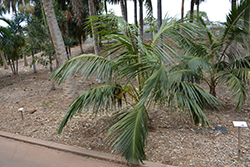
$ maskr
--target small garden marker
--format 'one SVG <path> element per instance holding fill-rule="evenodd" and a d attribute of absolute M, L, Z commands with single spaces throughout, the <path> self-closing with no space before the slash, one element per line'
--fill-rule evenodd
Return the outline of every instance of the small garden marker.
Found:
<path fill-rule="evenodd" d="M 241 140 L 241 128 L 244 127 L 244 128 L 248 127 L 247 123 L 243 121 L 233 121 L 233 123 L 234 127 L 238 127 L 238 161 L 240 160 L 241 148 L 241 144 L 240 146 Z"/>

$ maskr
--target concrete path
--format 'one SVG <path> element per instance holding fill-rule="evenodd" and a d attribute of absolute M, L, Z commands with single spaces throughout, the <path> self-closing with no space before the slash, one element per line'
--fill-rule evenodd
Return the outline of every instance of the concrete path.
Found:
<path fill-rule="evenodd" d="M 0 167 L 63 167 L 125 167 L 126 161 L 123 157 L 107 153 L 71 146 L 57 143 L 24 136 L 18 134 L 14 134 L 6 132 L 0 131 Z M 145 164 L 140 167 L 174 167 L 172 166 L 148 161 L 144 161 Z"/>
<path fill-rule="evenodd" d="M 14 140 L 0 137 L 0 166 L 3 167 L 60 167 L 116 167 L 125 167 L 124 165 L 113 163 L 114 162 L 102 161 L 97 159 L 80 156 L 70 153 L 47 148 Z"/>

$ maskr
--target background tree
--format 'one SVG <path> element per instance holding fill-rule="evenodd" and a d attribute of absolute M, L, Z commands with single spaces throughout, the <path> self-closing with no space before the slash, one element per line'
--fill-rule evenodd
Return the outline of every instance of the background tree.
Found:
<path fill-rule="evenodd" d="M 3 21 L 8 24 L 7 28 L 1 28 L 2 32 L 1 31 L 2 38 L 4 45 L 3 49 L 5 54 L 7 57 L 12 71 L 14 75 L 17 75 L 18 73 L 18 68 L 19 50 L 21 46 L 22 48 L 25 44 L 25 40 L 22 35 L 22 31 L 21 22 L 23 22 L 24 18 L 23 19 L 22 15 L 19 15 L 15 14 L 12 20 L 9 20 L 4 18 L 0 18 Z"/>
<path fill-rule="evenodd" d="M 197 12 L 196 10 L 197 14 L 195 15 L 199 16 L 199 7 L 200 3 L 204 2 L 206 0 L 195 0 L 195 4 L 197 5 Z M 197 18 L 197 23 L 198 21 L 198 16 Z"/>
<path fill-rule="evenodd" d="M 246 10 L 249 6 L 250 0 L 245 0 L 239 7 L 235 8 L 231 11 L 227 17 L 227 21 L 225 25 L 223 33 L 218 37 L 214 36 L 210 29 L 207 27 L 205 22 L 201 20 L 202 27 L 199 28 L 200 31 L 206 32 L 206 36 L 202 38 L 201 37 L 191 38 L 187 41 L 179 41 L 178 45 L 183 49 L 186 56 L 181 57 L 179 65 L 177 65 L 172 69 L 178 73 L 184 79 L 198 78 L 198 80 L 202 80 L 206 82 L 210 89 L 210 94 L 216 97 L 216 87 L 220 84 L 225 84 L 232 95 L 237 101 L 236 109 L 241 109 L 246 99 L 247 93 L 245 85 L 249 80 L 250 64 L 250 60 L 249 56 L 245 57 L 245 52 L 242 48 L 247 49 L 249 44 L 243 39 L 249 36 L 249 32 L 241 27 L 238 22 L 243 15 Z M 230 46 L 233 41 L 237 41 L 238 46 L 233 49 L 231 54 L 228 54 Z M 203 34 L 199 34 L 200 37 Z"/>
<path fill-rule="evenodd" d="M 184 16 L 184 4 L 185 0 L 182 0 L 181 13 L 181 19 L 183 22 Z"/>
<path fill-rule="evenodd" d="M 157 24 L 156 23 L 157 19 L 152 16 L 147 16 L 149 17 L 144 18 L 144 24 L 148 24 L 150 26 L 146 29 L 145 30 L 144 32 L 147 33 L 148 31 L 151 35 L 151 41 L 153 38 L 153 32 L 157 32 L 158 28 L 157 29 Z"/>
<path fill-rule="evenodd" d="M 206 12 L 202 11 L 199 12 L 199 17 L 197 17 L 197 13 L 196 10 L 194 10 L 193 17 L 194 20 L 197 20 L 200 16 L 203 20 L 208 21 L 209 21 L 209 20 L 208 16 Z M 189 11 L 187 11 L 185 18 L 185 19 L 189 19 L 191 14 L 191 13 L 190 9 Z"/>
<path fill-rule="evenodd" d="M 47 20 L 50 32 L 55 49 L 57 56 L 59 58 L 59 62 L 61 66 L 63 64 L 67 61 L 67 57 L 65 49 L 65 45 L 64 45 L 62 36 L 56 19 L 53 5 L 51 0 L 42 0 Z M 66 81 L 64 85 L 63 86 L 65 99 L 70 100 L 74 99 L 77 95 L 79 93 L 77 93 L 75 81 L 73 76 L 70 76 Z"/>
<path fill-rule="evenodd" d="M 193 22 L 193 18 L 194 8 L 194 1 L 196 0 L 191 0 L 190 14 L 190 22 Z"/>

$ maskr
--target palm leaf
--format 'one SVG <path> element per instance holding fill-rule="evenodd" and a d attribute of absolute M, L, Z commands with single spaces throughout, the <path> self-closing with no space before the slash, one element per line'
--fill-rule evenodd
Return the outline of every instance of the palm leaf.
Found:
<path fill-rule="evenodd" d="M 250 70 L 248 69 L 236 69 L 226 72 L 221 72 L 221 83 L 225 83 L 226 84 L 228 88 L 227 88 L 231 93 L 233 98 L 237 100 L 237 104 L 236 109 L 240 110 L 242 107 L 246 99 L 247 93 L 247 91 L 243 83 L 242 84 L 242 80 L 244 80 L 247 78 L 249 78 L 249 74 L 248 73 Z"/>
<path fill-rule="evenodd" d="M 146 108 L 143 106 L 137 106 L 136 108 L 126 112 L 126 115 L 122 117 L 110 128 L 108 132 L 108 136 L 111 138 L 112 146 L 114 146 L 114 151 L 125 157 L 127 161 L 131 164 L 139 164 L 139 160 L 141 163 L 146 158 L 145 154 L 144 149 L 146 142 L 148 132 L 147 125 L 147 121 L 148 121 Z"/>
<path fill-rule="evenodd" d="M 120 99 L 122 98 L 121 93 L 123 91 L 121 87 L 119 85 L 115 84 L 113 85 L 105 85 L 94 88 L 87 91 L 78 97 L 70 106 L 70 107 L 64 117 L 59 127 L 58 134 L 61 134 L 63 129 L 69 120 L 70 119 L 76 114 L 80 113 L 85 109 L 87 113 L 90 109 L 92 106 L 92 112 L 95 114 L 102 109 L 105 109 L 106 111 L 116 109 L 117 103 L 119 106 L 119 102 L 121 106 L 122 101 Z"/>

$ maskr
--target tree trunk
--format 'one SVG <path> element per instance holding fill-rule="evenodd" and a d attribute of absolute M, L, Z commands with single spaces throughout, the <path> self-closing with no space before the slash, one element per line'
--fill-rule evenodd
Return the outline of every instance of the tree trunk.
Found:
<path fill-rule="evenodd" d="M 100 54 L 99 53 L 98 42 L 97 29 L 94 29 L 93 23 L 92 25 L 91 23 L 93 37 L 94 39 L 94 50 L 96 55 Z M 94 2 L 93 0 L 89 0 L 88 2 L 89 8 L 89 12 L 90 16 L 96 15 L 95 14 Z"/>
<path fill-rule="evenodd" d="M 55 49 L 57 57 L 59 60 L 59 65 L 63 65 L 67 60 L 67 56 L 66 54 L 65 47 L 61 33 L 56 19 L 54 10 L 52 2 L 52 0 L 42 0 L 49 27 L 50 32 Z M 66 78 L 64 85 L 63 83 L 64 98 L 71 101 L 76 98 L 77 94 L 78 95 L 76 86 L 75 81 L 73 76 L 68 76 L 67 80 Z"/>
<path fill-rule="evenodd" d="M 181 19 L 183 23 L 184 20 L 184 4 L 185 0 L 182 0 L 181 13 Z"/>
<path fill-rule="evenodd" d="M 120 3 L 122 16 L 125 21 L 127 22 L 127 4 L 126 0 L 121 0 Z"/>
<path fill-rule="evenodd" d="M 16 60 L 16 73 L 18 76 L 18 57 Z"/>
<path fill-rule="evenodd" d="M 24 66 L 28 66 L 27 60 L 25 52 L 24 47 L 22 49 L 24 61 Z"/>
<path fill-rule="evenodd" d="M 78 39 L 81 52 L 82 54 L 83 52 L 82 44 L 81 37 L 82 36 L 79 36 Z"/>
<path fill-rule="evenodd" d="M 157 0 L 157 17 L 158 21 L 157 19 L 158 32 L 159 31 L 162 24 L 162 4 L 161 0 Z"/>
<path fill-rule="evenodd" d="M 137 27 L 138 22 L 137 21 L 137 0 L 134 0 L 134 23 Z"/>
<path fill-rule="evenodd" d="M 35 62 L 34 61 L 33 68 L 33 72 L 36 73 L 37 73 Z M 34 60 L 34 50 L 32 50 L 32 63 Z"/>
<path fill-rule="evenodd" d="M 216 96 L 216 92 L 215 88 L 217 88 L 213 85 L 211 85 L 210 88 L 210 94 L 214 96 L 215 98 Z"/>
<path fill-rule="evenodd" d="M 235 49 L 237 45 L 236 41 L 234 40 L 233 40 L 230 45 L 229 53 L 230 51 L 229 55 L 230 53 L 231 57 L 235 57 L 233 55 L 234 53 L 233 52 Z M 231 9 L 232 11 L 235 7 L 236 9 L 236 0 L 232 0 L 231 6 L 232 4 Z M 233 60 L 229 59 L 229 63 L 233 62 L 231 61 Z M 234 24 L 233 26 L 235 26 Z"/>
<path fill-rule="evenodd" d="M 199 0 L 197 0 L 197 23 L 199 23 L 199 4 L 200 4 Z"/>
<path fill-rule="evenodd" d="M 143 43 L 143 0 L 139 0 L 139 16 L 140 30 L 140 39 Z"/>
<path fill-rule="evenodd" d="M 248 33 L 249 33 L 249 20 L 250 22 L 249 18 L 250 8 L 249 6 L 245 11 L 244 16 L 244 26 Z M 245 41 L 248 45 L 248 49 L 250 49 L 250 41 L 249 36 L 246 40 L 245 38 Z"/>
<path fill-rule="evenodd" d="M 1 55 L 4 67 L 4 69 L 8 69 L 7 63 L 4 55 L 3 51 L 1 51 Z"/>
<path fill-rule="evenodd" d="M 193 18 L 194 6 L 194 0 L 191 0 L 191 4 L 190 15 L 190 22 L 192 23 L 193 22 Z"/>
<path fill-rule="evenodd" d="M 238 0 L 232 0 L 231 4 L 232 6 L 231 7 L 232 9 L 236 7 L 236 1 Z"/>
<path fill-rule="evenodd" d="M 50 53 L 49 55 L 50 69 L 51 74 L 53 71 L 52 59 Z M 55 85 L 52 79 L 51 81 L 51 91 L 56 90 Z"/>

